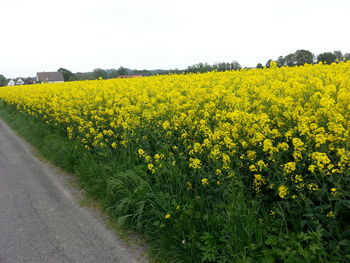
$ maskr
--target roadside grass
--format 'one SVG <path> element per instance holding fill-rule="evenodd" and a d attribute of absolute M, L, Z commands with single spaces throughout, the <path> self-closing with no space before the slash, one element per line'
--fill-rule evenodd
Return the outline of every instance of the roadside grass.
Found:
<path fill-rule="evenodd" d="M 174 167 L 168 167 L 156 177 L 151 175 L 134 155 L 122 150 L 113 152 L 107 151 L 99 154 L 84 150 L 83 145 L 68 139 L 64 130 L 51 126 L 26 114 L 17 111 L 15 107 L 0 101 L 0 116 L 22 137 L 35 147 L 44 158 L 67 171 L 78 176 L 80 185 L 85 191 L 88 197 L 82 201 L 80 205 L 97 207 L 105 212 L 108 217 L 108 225 L 117 230 L 120 237 L 119 229 L 131 229 L 139 233 L 150 245 L 150 256 L 153 262 L 261 262 L 265 263 L 282 262 L 346 262 L 347 259 L 340 256 L 338 247 L 325 248 L 321 226 L 307 231 L 292 231 L 285 219 L 287 215 L 284 208 L 276 212 L 278 216 L 271 216 L 261 200 L 252 196 L 248 188 L 243 185 L 242 180 L 235 180 L 219 192 L 211 191 L 196 193 L 186 190 L 182 185 L 190 180 L 189 175 Z"/>

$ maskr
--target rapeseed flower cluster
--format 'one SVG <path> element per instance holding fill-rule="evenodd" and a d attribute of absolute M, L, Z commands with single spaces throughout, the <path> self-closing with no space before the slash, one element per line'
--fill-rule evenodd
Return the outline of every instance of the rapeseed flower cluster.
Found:
<path fill-rule="evenodd" d="M 350 159 L 350 61 L 329 65 L 323 64 L 264 69 L 258 69 L 197 74 L 156 76 L 144 78 L 103 80 L 7 87 L 0 88 L 0 99 L 9 104 L 16 105 L 17 109 L 65 131 L 68 138 L 82 143 L 86 150 L 95 152 L 112 151 L 125 151 L 135 155 L 149 172 L 150 176 L 166 172 L 167 167 L 178 166 L 192 176 L 183 182 L 183 188 L 195 193 L 196 189 L 222 187 L 232 180 L 244 180 L 258 196 L 264 195 L 273 199 L 296 199 L 327 193 L 329 197 L 340 196 L 349 177 Z"/>

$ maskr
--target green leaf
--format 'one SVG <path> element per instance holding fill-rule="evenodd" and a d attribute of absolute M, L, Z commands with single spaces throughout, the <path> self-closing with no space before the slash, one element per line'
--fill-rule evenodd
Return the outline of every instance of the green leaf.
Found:
<path fill-rule="evenodd" d="M 274 263 L 275 261 L 275 259 L 270 255 L 267 256 L 266 255 L 262 262 L 263 263 Z"/>

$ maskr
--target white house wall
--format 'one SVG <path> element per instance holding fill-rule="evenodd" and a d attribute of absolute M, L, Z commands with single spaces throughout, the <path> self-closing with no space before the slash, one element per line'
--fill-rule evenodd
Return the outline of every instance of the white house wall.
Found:
<path fill-rule="evenodd" d="M 7 86 L 14 86 L 15 84 L 16 83 L 12 80 L 9 81 Z"/>

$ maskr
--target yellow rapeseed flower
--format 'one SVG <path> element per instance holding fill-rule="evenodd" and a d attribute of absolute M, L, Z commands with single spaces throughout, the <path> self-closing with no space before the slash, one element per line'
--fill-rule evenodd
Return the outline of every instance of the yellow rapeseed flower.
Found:
<path fill-rule="evenodd" d="M 171 214 L 169 213 L 168 213 L 163 217 L 166 219 L 170 219 L 171 218 Z"/>
<path fill-rule="evenodd" d="M 209 180 L 206 178 L 202 178 L 201 181 L 202 185 L 209 185 Z"/>
<path fill-rule="evenodd" d="M 288 193 L 288 188 L 284 185 L 282 185 L 278 187 L 278 194 L 280 198 L 284 199 Z"/>
<path fill-rule="evenodd" d="M 348 79 L 350 74 L 350 62 L 341 62 L 330 65 L 319 64 L 296 67 L 276 67 L 273 62 L 270 69 L 254 69 L 248 70 L 155 76 L 145 78 L 78 81 L 62 83 L 50 83 L 0 88 L 0 100 L 24 113 L 60 130 L 66 131 L 67 138 L 83 145 L 86 150 L 102 156 L 112 148 L 117 148 L 130 158 L 139 157 L 145 168 L 152 173 L 166 169 L 173 169 L 189 176 L 185 181 L 198 182 L 193 184 L 188 183 L 185 187 L 190 190 L 203 183 L 198 180 L 207 174 L 214 174 L 218 177 L 213 182 L 223 183 L 225 179 L 250 181 L 257 192 L 266 184 L 278 191 L 277 195 L 282 198 L 314 194 L 321 189 L 327 189 L 336 182 L 341 185 L 348 173 L 350 165 L 349 137 L 350 107 L 350 88 Z M 330 196 L 342 197 L 335 187 L 330 190 Z M 270 180 L 276 183 L 274 187 Z"/>

